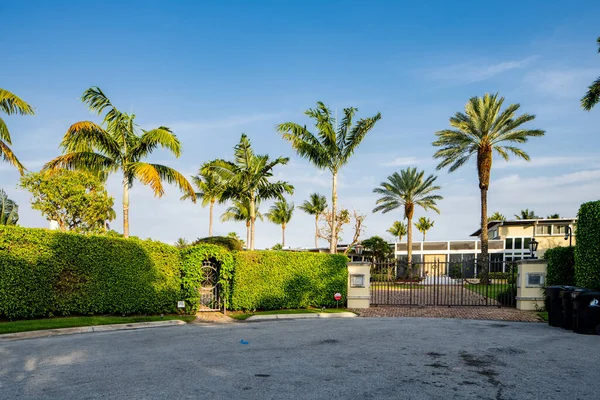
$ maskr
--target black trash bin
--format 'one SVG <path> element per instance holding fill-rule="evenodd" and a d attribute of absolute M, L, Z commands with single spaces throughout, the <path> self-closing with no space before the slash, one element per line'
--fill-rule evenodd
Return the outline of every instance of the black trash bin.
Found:
<path fill-rule="evenodd" d="M 589 291 L 579 293 L 573 292 L 573 331 L 582 334 L 600 334 L 600 292 L 596 291 Z"/>
<path fill-rule="evenodd" d="M 589 290 L 584 288 L 578 287 L 566 287 L 562 290 L 560 292 L 561 301 L 562 299 L 563 323 L 562 328 L 572 330 L 573 328 L 573 294 L 578 295 L 579 293 L 589 291 Z"/>
<path fill-rule="evenodd" d="M 560 285 L 556 285 L 547 287 L 546 288 L 546 297 L 548 309 L 548 325 L 556 327 L 562 327 L 563 323 L 563 317 L 562 300 L 560 296 L 561 290 L 565 290 L 572 287 Z"/>

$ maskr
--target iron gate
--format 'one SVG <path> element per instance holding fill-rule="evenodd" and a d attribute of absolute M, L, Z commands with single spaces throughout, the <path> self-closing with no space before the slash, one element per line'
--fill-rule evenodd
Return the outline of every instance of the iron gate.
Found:
<path fill-rule="evenodd" d="M 483 264 L 474 260 L 464 262 L 442 262 L 438 261 L 415 263 L 409 266 L 405 261 L 394 261 L 372 264 L 371 271 L 370 293 L 372 305 L 438 306 L 477 306 L 516 307 L 516 265 L 511 262 L 490 262 L 488 268 L 484 268 Z"/>
<path fill-rule="evenodd" d="M 219 263 L 216 263 L 209 260 L 204 260 L 202 266 L 202 279 L 203 277 L 202 285 L 199 290 L 200 294 L 200 300 L 199 311 L 219 311 L 222 305 L 221 303 L 219 277 Z"/>

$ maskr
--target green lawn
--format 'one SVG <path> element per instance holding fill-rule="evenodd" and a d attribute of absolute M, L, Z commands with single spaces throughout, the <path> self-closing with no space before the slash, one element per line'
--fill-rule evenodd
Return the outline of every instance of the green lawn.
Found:
<path fill-rule="evenodd" d="M 498 283 L 494 284 L 485 285 L 477 284 L 468 284 L 464 286 L 470 290 L 492 299 L 496 300 L 499 293 L 504 291 L 511 287 L 509 284 L 503 283 L 499 284 Z"/>
<path fill-rule="evenodd" d="M 13 333 L 29 331 L 75 327 L 81 327 L 98 325 L 121 324 L 156 321 L 175 320 L 182 320 L 188 322 L 195 320 L 195 316 L 185 316 L 167 315 L 163 317 L 159 316 L 130 316 L 126 317 L 114 316 L 90 316 L 68 317 L 47 318 L 43 319 L 24 320 L 5 322 L 0 322 L 0 334 Z"/>
<path fill-rule="evenodd" d="M 254 315 L 263 315 L 286 314 L 294 314 L 317 313 L 333 313 L 348 312 L 348 310 L 344 308 L 327 308 L 323 310 L 316 308 L 311 308 L 307 309 L 290 309 L 274 310 L 251 312 L 249 313 L 240 311 L 228 312 L 228 316 L 237 320 L 244 320 Z"/>
<path fill-rule="evenodd" d="M 537 315 L 545 321 L 547 322 L 548 320 L 548 312 L 538 312 Z"/>

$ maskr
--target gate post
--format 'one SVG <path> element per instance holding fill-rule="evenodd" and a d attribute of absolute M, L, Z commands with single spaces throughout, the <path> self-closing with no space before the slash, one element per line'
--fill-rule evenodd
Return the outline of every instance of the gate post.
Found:
<path fill-rule="evenodd" d="M 367 262 L 347 262 L 348 274 L 348 281 L 347 308 L 369 308 L 370 304 L 370 272 L 371 264 Z"/>
<path fill-rule="evenodd" d="M 517 282 L 516 308 L 520 310 L 537 310 L 543 308 L 545 299 L 544 294 L 545 279 L 547 270 L 547 261 L 543 259 L 527 259 L 518 261 L 517 262 L 518 267 Z"/>

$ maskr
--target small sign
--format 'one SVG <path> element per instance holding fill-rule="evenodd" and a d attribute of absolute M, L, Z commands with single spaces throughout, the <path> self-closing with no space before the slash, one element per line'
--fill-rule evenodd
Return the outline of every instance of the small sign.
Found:
<path fill-rule="evenodd" d="M 351 277 L 351 287 L 355 288 L 363 288 L 365 287 L 364 280 L 364 274 L 352 274 Z"/>
<path fill-rule="evenodd" d="M 185 308 L 185 301 L 178 301 L 177 303 L 177 307 L 180 308 Z"/>
<path fill-rule="evenodd" d="M 341 293 L 337 292 L 339 293 L 335 293 L 334 295 L 334 299 L 337 301 L 341 300 L 342 296 Z"/>

